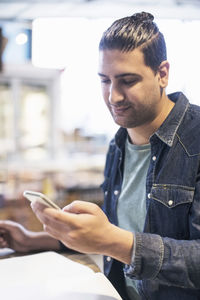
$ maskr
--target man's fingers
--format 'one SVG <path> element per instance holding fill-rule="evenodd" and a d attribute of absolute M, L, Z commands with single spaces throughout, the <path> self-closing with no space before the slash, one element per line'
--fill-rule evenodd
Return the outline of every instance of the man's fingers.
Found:
<path fill-rule="evenodd" d="M 0 223 L 0 232 L 3 230 L 9 229 L 8 230 L 12 227 L 14 226 L 18 226 L 18 223 L 15 222 L 10 220 L 1 220 Z"/>
<path fill-rule="evenodd" d="M 2 234 L 4 233 L 0 233 L 0 248 L 4 248 L 8 247 L 8 242 L 6 238 L 5 239 L 5 235 Z"/>
<path fill-rule="evenodd" d="M 33 203 L 32 201 L 30 205 L 32 209 L 34 212 L 45 210 L 43 209 L 47 208 L 47 206 L 43 204 L 38 201 L 34 201 Z"/>
<path fill-rule="evenodd" d="M 60 229 L 59 227 L 55 226 L 51 227 L 53 226 L 49 226 L 45 224 L 43 226 L 44 231 L 48 232 L 51 236 L 59 240 L 61 240 L 62 236 L 62 232 L 63 228 Z M 67 230 L 65 230 L 65 235 L 67 234 Z"/>
<path fill-rule="evenodd" d="M 63 226 L 63 222 L 67 227 L 67 224 L 72 225 L 70 224 L 74 224 L 74 222 L 76 222 L 77 215 L 69 212 L 60 210 L 55 210 L 57 209 L 47 207 L 44 205 L 38 202 L 35 202 L 31 204 L 31 206 L 34 212 L 40 221 L 40 222 L 49 226 L 59 226 Z"/>
<path fill-rule="evenodd" d="M 70 204 L 64 207 L 61 211 L 50 208 L 38 202 L 34 202 L 30 204 L 34 212 L 43 219 L 43 216 L 41 216 L 42 211 L 47 217 L 47 215 L 59 220 L 67 220 L 68 217 L 70 219 L 68 220 L 73 220 L 73 214 L 92 214 L 92 215 L 97 213 L 97 211 L 101 211 L 99 207 L 96 204 L 88 202 L 77 200 L 75 201 L 74 201 Z M 64 212 L 65 214 L 62 213 Z"/>
<path fill-rule="evenodd" d="M 77 200 L 75 200 L 70 204 L 64 207 L 63 210 L 63 211 L 72 213 L 77 214 L 95 214 L 99 208 L 96 204 L 89 202 Z"/>

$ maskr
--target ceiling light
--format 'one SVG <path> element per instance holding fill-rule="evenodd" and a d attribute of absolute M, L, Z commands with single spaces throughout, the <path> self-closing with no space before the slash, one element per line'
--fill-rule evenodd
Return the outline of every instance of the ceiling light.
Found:
<path fill-rule="evenodd" d="M 23 45 L 27 43 L 28 39 L 28 36 L 24 33 L 20 33 L 16 36 L 16 40 L 15 38 L 17 44 L 19 45 Z"/>

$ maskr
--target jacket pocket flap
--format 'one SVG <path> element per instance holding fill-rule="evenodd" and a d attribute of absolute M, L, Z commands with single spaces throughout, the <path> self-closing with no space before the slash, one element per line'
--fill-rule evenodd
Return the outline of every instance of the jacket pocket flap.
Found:
<path fill-rule="evenodd" d="M 160 184 L 156 184 L 152 186 L 151 194 L 151 198 L 155 200 L 160 202 L 166 206 L 172 208 L 178 205 L 186 203 L 191 203 L 193 200 L 194 192 L 194 188 L 187 187 L 174 185 Z"/>

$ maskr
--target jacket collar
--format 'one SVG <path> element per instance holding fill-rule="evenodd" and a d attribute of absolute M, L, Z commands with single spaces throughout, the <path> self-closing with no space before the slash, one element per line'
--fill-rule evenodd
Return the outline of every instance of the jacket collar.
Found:
<path fill-rule="evenodd" d="M 173 108 L 170 113 L 162 124 L 155 133 L 156 136 L 170 147 L 172 146 L 176 133 L 188 108 L 189 104 L 189 102 L 187 98 L 181 92 L 177 92 L 169 95 L 168 96 L 175 104 Z"/>

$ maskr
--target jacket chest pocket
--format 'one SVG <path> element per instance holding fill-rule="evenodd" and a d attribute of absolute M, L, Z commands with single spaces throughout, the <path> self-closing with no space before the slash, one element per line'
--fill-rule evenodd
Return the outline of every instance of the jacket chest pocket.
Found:
<path fill-rule="evenodd" d="M 178 239 L 185 239 L 189 238 L 189 212 L 191 204 L 193 200 L 194 194 L 194 188 L 178 186 L 176 185 L 166 185 L 156 184 L 152 186 L 151 195 L 151 199 L 149 207 L 149 222 L 150 232 L 159 234 L 162 236 Z"/>

